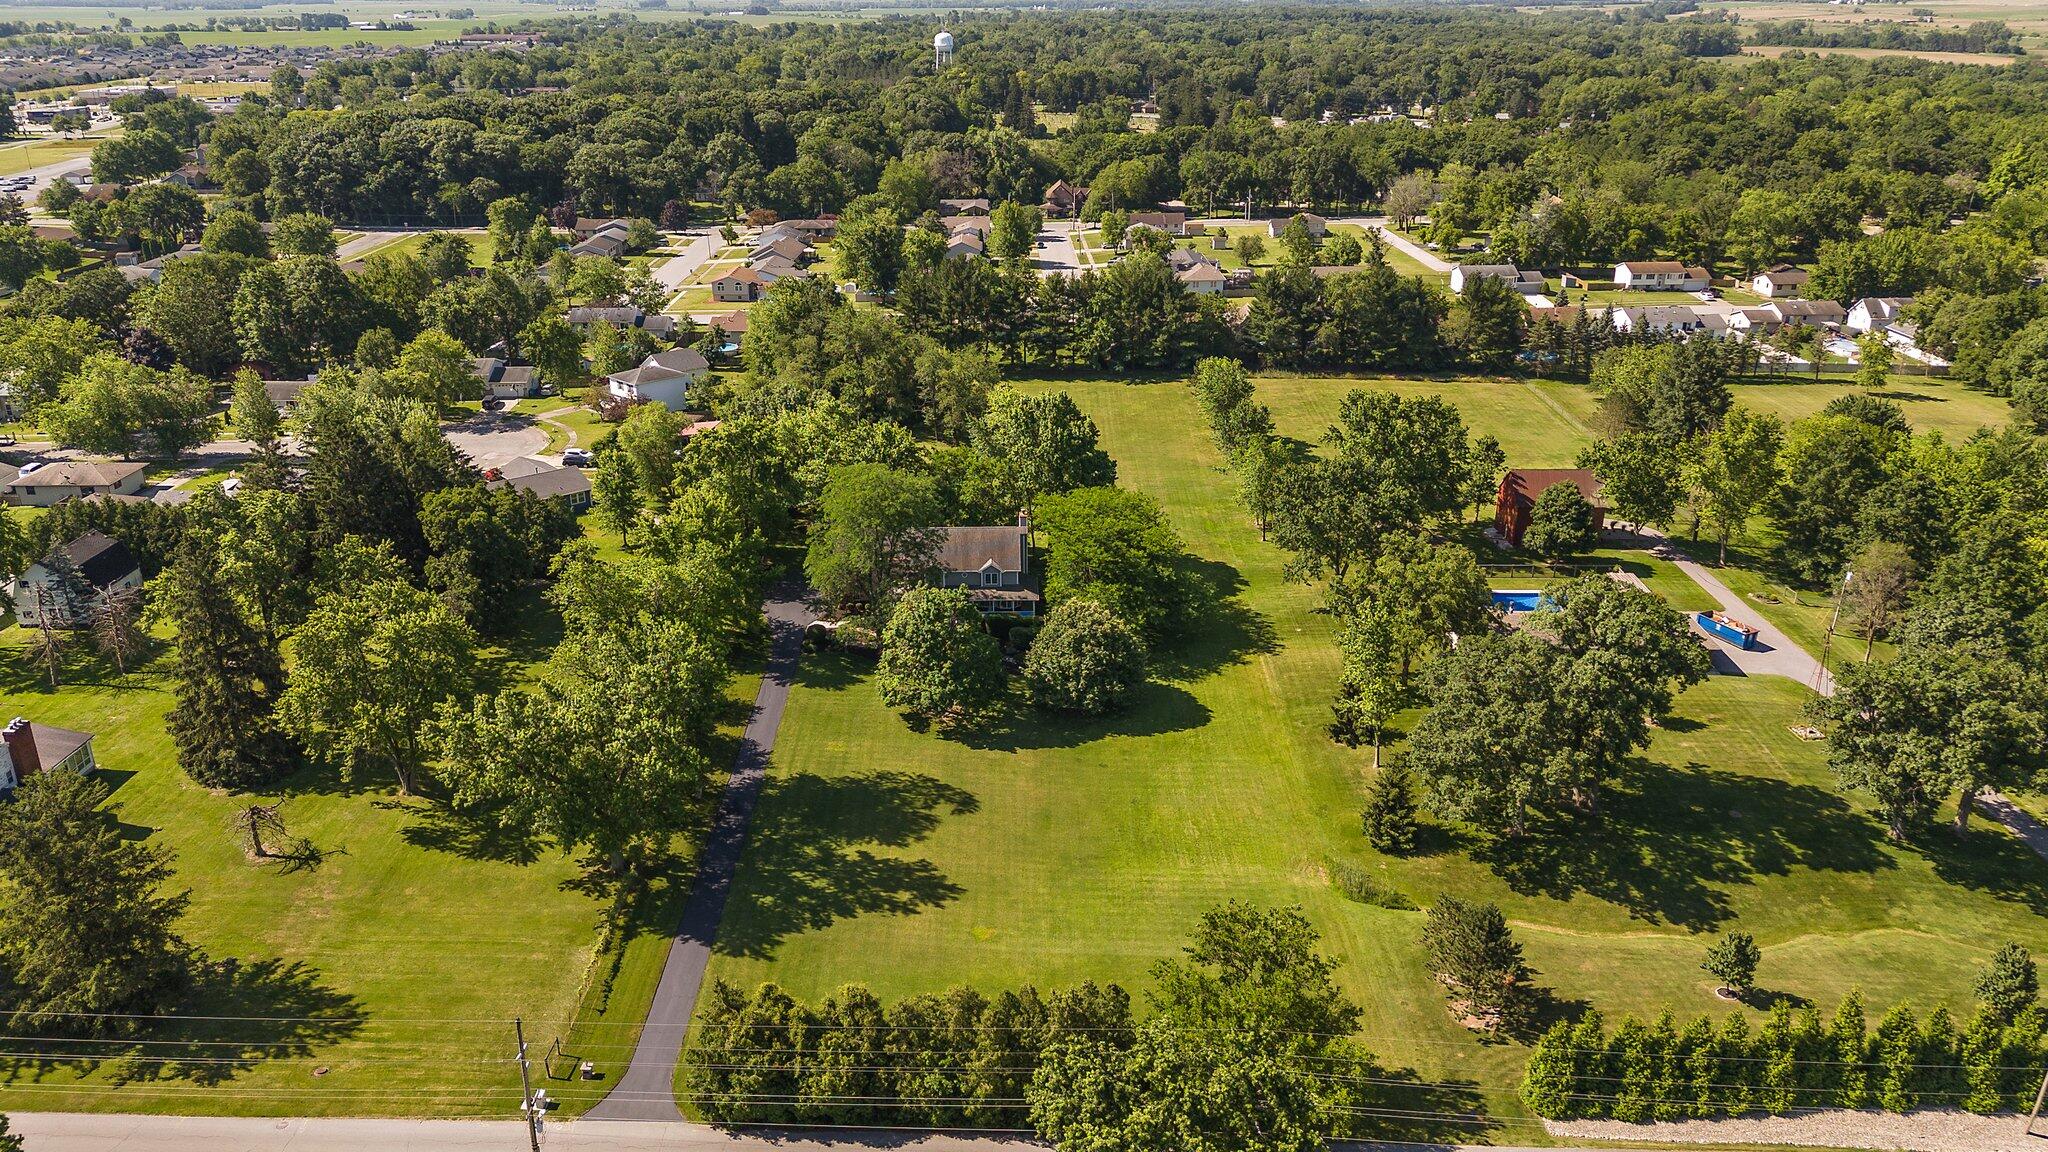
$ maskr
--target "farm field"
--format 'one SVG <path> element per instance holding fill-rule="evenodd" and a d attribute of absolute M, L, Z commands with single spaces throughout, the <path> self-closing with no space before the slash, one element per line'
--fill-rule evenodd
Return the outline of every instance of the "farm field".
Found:
<path fill-rule="evenodd" d="M 781 731 L 775 764 L 728 912 L 712 974 L 745 985 L 770 978 L 807 997 L 863 980 L 887 998 L 966 982 L 986 991 L 1028 981 L 1045 988 L 1104 978 L 1142 986 L 1149 963 L 1174 951 L 1199 912 L 1232 897 L 1304 907 L 1342 963 L 1341 980 L 1366 1007 L 1365 1042 L 1392 1065 L 1469 1083 L 1473 1102 L 1527 1139 L 1513 1091 L 1523 1053 L 1514 1046 L 1483 1047 L 1454 1025 L 1419 960 L 1419 913 L 1351 904 L 1328 885 L 1331 862 L 1359 867 L 1418 904 L 1446 891 L 1500 902 L 1557 1000 L 1619 1011 L 1722 1012 L 1698 966 L 1706 934 L 1741 926 L 1764 945 L 1763 985 L 1828 1005 L 1853 986 L 1880 1004 L 1905 995 L 1958 1008 L 1968 1000 L 1971 966 L 2004 939 L 2048 943 L 2039 891 L 2048 867 L 2002 830 L 1982 825 L 1968 844 L 1894 848 L 1863 802 L 1838 790 L 1819 746 L 1797 738 L 1807 689 L 1775 679 L 1716 679 L 1685 692 L 1630 781 L 1607 799 L 1602 822 L 1513 844 L 1443 827 L 1417 857 L 1384 858 L 1364 846 L 1356 815 L 1371 753 L 1341 748 L 1323 733 L 1338 662 L 1316 591 L 1281 579 L 1282 554 L 1259 540 L 1182 386 L 1091 381 L 1026 386 L 1069 391 L 1099 425 L 1125 485 L 1158 497 L 1223 601 L 1199 636 L 1168 652 L 1163 679 L 1130 715 L 1091 724 L 1052 723 L 1021 711 L 987 729 L 949 738 L 913 730 L 879 703 L 865 660 L 833 652 L 806 661 Z M 1475 429 L 1501 435 L 1515 463 L 1568 463 L 1577 432 L 1532 390 L 1573 414 L 1560 386 L 1401 381 L 1397 391 L 1440 391 L 1458 401 Z M 1309 437 L 1352 381 L 1262 378 L 1258 387 L 1284 432 Z"/>
<path fill-rule="evenodd" d="M 1841 55 L 1869 58 L 1906 57 L 1940 63 L 1971 65 L 2003 66 L 2012 64 L 2023 57 L 1983 53 L 1887 48 L 1847 47 L 1799 47 L 1768 45 L 1744 45 L 1742 55 L 1775 58 L 1791 53 Z"/>

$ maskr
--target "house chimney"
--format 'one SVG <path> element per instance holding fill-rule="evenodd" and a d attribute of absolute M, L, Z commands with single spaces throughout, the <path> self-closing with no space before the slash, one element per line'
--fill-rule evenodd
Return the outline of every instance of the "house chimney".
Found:
<path fill-rule="evenodd" d="M 1016 526 L 1022 529 L 1029 531 L 1031 527 L 1031 521 L 1028 511 L 1024 510 L 1020 510 L 1016 519 Z"/>
<path fill-rule="evenodd" d="M 23 782 L 42 771 L 31 723 L 23 717 L 15 717 L 0 733 L 0 741 L 4 741 L 7 754 L 12 763 L 17 782 Z"/>

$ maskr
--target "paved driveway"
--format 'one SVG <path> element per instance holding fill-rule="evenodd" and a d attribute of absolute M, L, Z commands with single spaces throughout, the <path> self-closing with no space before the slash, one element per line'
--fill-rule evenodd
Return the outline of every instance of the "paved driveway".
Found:
<path fill-rule="evenodd" d="M 485 413 L 445 427 L 444 433 L 451 444 L 465 455 L 476 468 L 484 470 L 502 466 L 512 460 L 541 453 L 547 447 L 548 433 L 531 416 L 511 414 Z"/>

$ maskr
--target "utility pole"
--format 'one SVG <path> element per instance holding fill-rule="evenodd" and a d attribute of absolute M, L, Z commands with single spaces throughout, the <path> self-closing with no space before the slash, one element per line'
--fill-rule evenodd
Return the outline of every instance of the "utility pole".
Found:
<path fill-rule="evenodd" d="M 526 1042 L 523 1035 L 523 1020 L 515 1017 L 515 1031 L 522 1084 L 522 1112 L 526 1118 L 532 1152 L 540 1152 L 540 1110 L 536 1107 L 530 1083 L 530 1076 Z"/>

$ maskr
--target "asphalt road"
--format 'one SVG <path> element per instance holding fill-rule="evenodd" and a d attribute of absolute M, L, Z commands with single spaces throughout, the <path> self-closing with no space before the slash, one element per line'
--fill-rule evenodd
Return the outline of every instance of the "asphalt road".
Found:
<path fill-rule="evenodd" d="M 784 588 L 774 593 L 764 606 L 771 628 L 770 654 L 754 708 L 721 800 L 719 813 L 699 856 L 699 870 L 629 1066 L 607 1097 L 587 1113 L 588 1120 L 681 1122 L 681 1114 L 672 1096 L 676 1066 L 745 843 L 747 826 L 755 807 L 801 653 L 803 628 L 814 618 L 796 591 Z"/>

